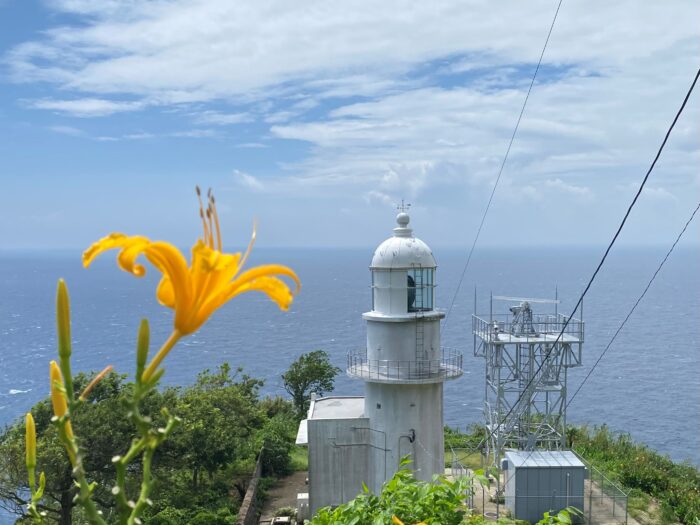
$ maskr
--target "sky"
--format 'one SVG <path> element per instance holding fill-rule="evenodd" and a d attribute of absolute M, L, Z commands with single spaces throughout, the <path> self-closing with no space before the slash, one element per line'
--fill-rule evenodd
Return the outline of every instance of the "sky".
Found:
<path fill-rule="evenodd" d="M 0 0 L 0 249 L 81 249 L 111 231 L 145 235 L 187 246 L 200 234 L 194 185 L 215 189 L 226 246 L 246 246 L 254 219 L 262 246 L 364 247 L 375 245 L 390 233 L 398 201 L 411 202 L 412 227 L 430 246 L 467 247 L 472 243 L 522 105 L 557 4 L 556 0 L 403 2 L 389 1 L 182 1 Z M 483 230 L 480 246 L 602 245 L 610 240 L 700 65 L 700 4 L 696 0 L 665 2 L 564 0 L 535 84 Z M 626 244 L 670 245 L 700 197 L 700 88 L 690 100 L 619 242 Z M 700 243 L 700 227 L 695 224 L 683 244 Z"/>

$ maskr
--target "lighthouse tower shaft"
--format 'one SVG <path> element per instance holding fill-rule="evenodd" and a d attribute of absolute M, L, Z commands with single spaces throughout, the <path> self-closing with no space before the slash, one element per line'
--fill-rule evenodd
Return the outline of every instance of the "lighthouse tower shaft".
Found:
<path fill-rule="evenodd" d="M 347 375 L 365 381 L 365 415 L 371 422 L 372 430 L 383 437 L 383 449 L 370 466 L 372 489 L 376 491 L 396 472 L 403 457 L 408 456 L 417 478 L 426 480 L 444 472 L 443 382 L 462 375 L 462 356 L 458 352 L 442 349 L 440 343 L 440 321 L 445 314 L 435 308 L 435 259 L 427 245 L 413 236 L 408 226 L 409 216 L 400 212 L 393 236 L 379 246 L 374 255 L 370 268 L 372 276 L 372 310 L 362 315 L 368 326 L 366 350 L 349 353 Z"/>

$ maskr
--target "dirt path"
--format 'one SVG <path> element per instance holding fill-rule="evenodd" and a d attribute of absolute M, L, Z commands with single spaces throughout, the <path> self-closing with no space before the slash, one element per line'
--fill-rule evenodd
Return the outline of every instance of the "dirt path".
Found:
<path fill-rule="evenodd" d="M 296 507 L 298 493 L 308 492 L 308 487 L 305 482 L 308 475 L 307 471 L 299 471 L 279 480 L 274 487 L 268 490 L 267 497 L 263 505 L 259 524 L 269 524 L 276 510 L 282 507 Z"/>

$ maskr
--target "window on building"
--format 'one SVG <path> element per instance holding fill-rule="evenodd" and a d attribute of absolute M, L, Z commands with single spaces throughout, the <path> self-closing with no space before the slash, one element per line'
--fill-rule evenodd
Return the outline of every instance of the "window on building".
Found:
<path fill-rule="evenodd" d="M 428 311 L 433 309 L 434 297 L 434 269 L 415 268 L 408 270 L 407 279 L 407 290 L 408 312 Z"/>

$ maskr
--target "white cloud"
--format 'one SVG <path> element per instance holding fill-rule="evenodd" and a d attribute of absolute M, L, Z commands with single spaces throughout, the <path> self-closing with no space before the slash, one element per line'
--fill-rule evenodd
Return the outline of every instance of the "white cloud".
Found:
<path fill-rule="evenodd" d="M 30 108 L 50 110 L 76 117 L 101 117 L 120 112 L 141 110 L 146 105 L 142 102 L 137 101 L 135 102 L 113 101 L 105 99 L 93 98 L 82 98 L 78 99 L 66 100 L 46 99 L 30 100 L 24 101 Z"/>
<path fill-rule="evenodd" d="M 139 132 L 137 133 L 133 133 L 124 135 L 122 138 L 128 140 L 147 140 L 157 137 L 154 134 L 145 132 Z"/>
<path fill-rule="evenodd" d="M 565 182 L 559 178 L 549 179 L 544 181 L 544 186 L 549 189 L 558 191 L 582 198 L 590 198 L 594 195 L 589 187 L 579 186 Z"/>
<path fill-rule="evenodd" d="M 218 137 L 219 133 L 215 130 L 209 129 L 192 129 L 190 130 L 180 131 L 169 133 L 168 136 L 180 138 L 211 138 Z"/>
<path fill-rule="evenodd" d="M 374 190 L 370 190 L 363 195 L 363 198 L 368 204 L 374 202 L 372 201 L 377 201 L 383 204 L 391 204 L 394 202 L 389 195 L 380 191 Z"/>
<path fill-rule="evenodd" d="M 247 149 L 257 149 L 268 148 L 269 146 L 265 144 L 257 142 L 250 142 L 246 143 L 240 143 L 235 145 L 236 148 Z"/>
<path fill-rule="evenodd" d="M 264 184 L 257 178 L 249 174 L 236 169 L 233 172 L 233 176 L 236 182 L 241 186 L 254 191 L 264 191 L 266 188 Z"/>
<path fill-rule="evenodd" d="M 125 94 L 166 103 L 202 101 L 236 96 L 258 98 L 267 90 L 296 91 L 288 83 L 294 81 L 331 96 L 374 96 L 403 87 L 409 79 L 401 76 L 416 66 L 438 59 L 463 56 L 459 70 L 469 69 L 469 64 L 491 67 L 496 64 L 532 63 L 536 59 L 553 12 L 552 3 L 545 0 L 529 2 L 512 1 L 501 6 L 497 17 L 490 2 L 464 2 L 453 0 L 436 5 L 403 1 L 374 2 L 361 0 L 342 5 L 298 5 L 279 0 L 268 3 L 241 3 L 224 0 L 171 1 L 122 3 L 104 2 L 62 1 L 50 5 L 80 18 L 82 23 L 51 28 L 36 39 L 16 46 L 4 57 L 15 81 L 48 81 L 79 92 Z M 683 40 L 696 50 L 698 5 L 690 0 L 674 3 L 675 16 L 669 16 L 669 7 L 661 3 L 639 4 L 630 0 L 613 3 L 601 1 L 563 6 L 545 59 L 552 64 L 586 64 L 595 71 L 603 62 L 611 73 L 629 61 L 656 55 Z"/>
<path fill-rule="evenodd" d="M 678 201 L 677 197 L 670 191 L 663 187 L 653 187 L 645 186 L 645 187 L 642 193 L 643 196 L 650 198 L 654 200 L 667 201 Z"/>
<path fill-rule="evenodd" d="M 84 131 L 80 129 L 71 126 L 63 125 L 56 125 L 48 127 L 48 129 L 56 133 L 72 136 L 79 137 L 84 136 Z"/>
<path fill-rule="evenodd" d="M 240 113 L 224 113 L 208 110 L 200 113 L 195 116 L 195 120 L 199 123 L 217 125 L 228 125 L 246 123 L 254 120 L 250 114 L 242 112 Z"/>

